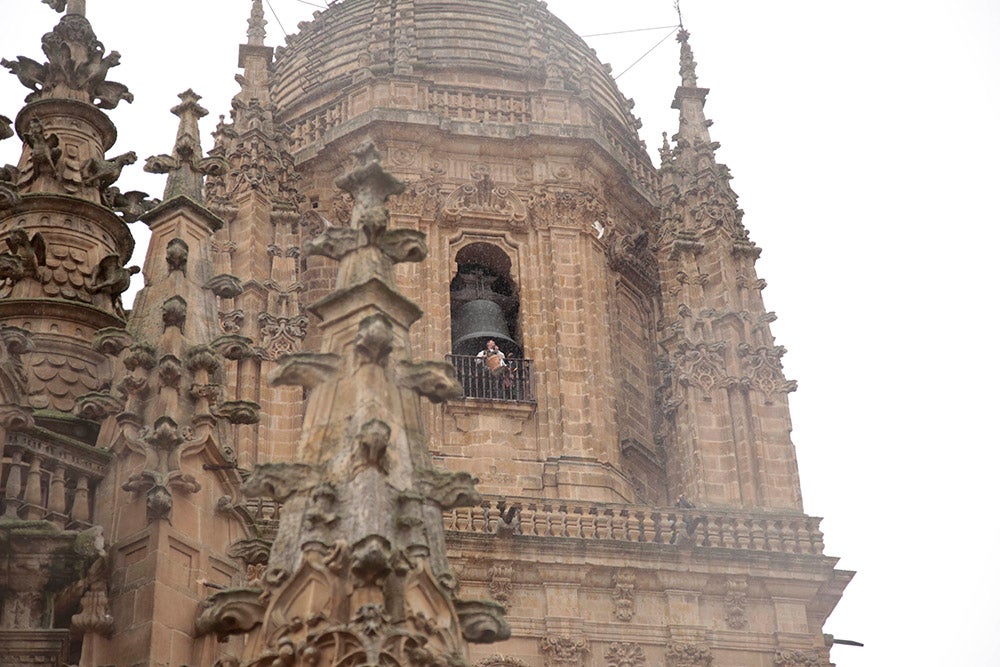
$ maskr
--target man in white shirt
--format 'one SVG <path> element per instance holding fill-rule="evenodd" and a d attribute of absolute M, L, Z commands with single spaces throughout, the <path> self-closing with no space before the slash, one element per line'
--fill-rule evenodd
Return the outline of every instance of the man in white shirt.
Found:
<path fill-rule="evenodd" d="M 505 360 L 505 354 L 499 349 L 494 340 L 490 339 L 486 344 L 486 348 L 478 353 L 476 361 L 477 365 L 485 363 L 492 376 L 502 378 L 505 388 L 511 387 L 511 371 Z"/>

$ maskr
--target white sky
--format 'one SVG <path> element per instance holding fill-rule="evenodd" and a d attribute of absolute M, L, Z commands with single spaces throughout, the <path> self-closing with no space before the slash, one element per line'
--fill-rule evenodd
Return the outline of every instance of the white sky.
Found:
<path fill-rule="evenodd" d="M 834 647 L 833 659 L 841 667 L 1000 665 L 1000 529 L 997 525 L 998 393 L 996 254 L 1000 246 L 996 200 L 1000 146 L 1000 5 L 996 0 L 851 0 L 812 2 L 801 0 L 683 0 L 684 19 L 697 60 L 700 85 L 711 88 L 707 106 L 721 160 L 731 166 L 751 237 L 764 249 L 757 273 L 768 281 L 764 303 L 780 316 L 772 331 L 789 350 L 784 360 L 788 377 L 800 381 L 792 399 L 792 415 L 807 513 L 823 517 L 828 555 L 841 557 L 840 567 L 859 571 L 825 629 L 837 637 L 862 641 L 866 648 Z M 190 87 L 204 97 L 203 144 L 210 148 L 210 133 L 235 91 L 237 44 L 244 41 L 249 0 L 174 0 L 170 2 L 89 0 L 88 15 L 107 49 L 122 52 L 122 64 L 108 78 L 128 84 L 137 100 L 110 112 L 121 136 L 111 155 L 135 149 L 141 161 L 126 171 L 118 186 L 161 195 L 164 179 L 141 172 L 144 157 L 170 151 L 176 130 L 175 95 Z M 668 107 L 678 80 L 677 46 L 672 37 L 618 81 L 645 124 L 641 134 L 655 154 L 663 131 L 676 132 L 676 113 Z M 581 34 L 676 24 L 670 0 L 549 0 L 548 7 Z M 0 0 L 0 56 L 41 58 L 40 38 L 59 17 L 38 0 Z M 666 34 L 665 30 L 588 39 L 617 75 Z M 28 91 L 0 70 L 0 113 L 13 119 Z M 301 0 L 269 0 L 290 33 L 314 11 Z M 0 163 L 17 161 L 19 141 L 0 143 Z M 268 10 L 268 44 L 278 44 L 281 30 Z"/>

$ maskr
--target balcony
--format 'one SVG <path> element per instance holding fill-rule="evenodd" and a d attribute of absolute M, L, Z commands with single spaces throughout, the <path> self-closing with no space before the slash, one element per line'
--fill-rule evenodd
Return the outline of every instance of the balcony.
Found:
<path fill-rule="evenodd" d="M 54 433 L 36 428 L 28 432 L 8 432 L 3 452 L 0 480 L 0 498 L 3 519 L 46 520 L 61 528 L 76 530 L 89 528 L 93 522 L 93 491 L 104 476 L 112 457 L 111 452 L 91 447 Z"/>
<path fill-rule="evenodd" d="M 534 383 L 533 362 L 529 359 L 508 359 L 509 377 L 507 383 L 502 375 L 494 375 L 476 356 L 458 355 L 448 355 L 447 358 L 455 367 L 458 379 L 463 388 L 464 399 L 491 401 L 525 403 L 535 404 L 536 400 Z"/>

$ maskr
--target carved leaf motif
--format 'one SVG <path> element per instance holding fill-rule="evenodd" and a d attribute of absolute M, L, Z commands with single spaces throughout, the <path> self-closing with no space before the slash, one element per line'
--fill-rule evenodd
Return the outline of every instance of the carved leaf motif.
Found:
<path fill-rule="evenodd" d="M 608 667 L 644 667 L 646 664 L 646 658 L 644 650 L 638 643 L 632 642 L 613 642 L 606 651 L 605 658 Z"/>

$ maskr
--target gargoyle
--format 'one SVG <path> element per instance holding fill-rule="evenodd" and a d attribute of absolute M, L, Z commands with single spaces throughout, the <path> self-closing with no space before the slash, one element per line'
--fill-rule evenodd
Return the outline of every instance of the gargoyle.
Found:
<path fill-rule="evenodd" d="M 127 165 L 134 164 L 137 160 L 136 152 L 130 151 L 109 160 L 99 157 L 88 159 L 83 165 L 82 170 L 83 184 L 87 186 L 96 186 L 102 192 L 116 182 L 120 176 L 122 169 Z"/>
<path fill-rule="evenodd" d="M 20 175 L 19 170 L 13 165 L 7 164 L 0 168 L 0 209 L 8 208 L 17 204 L 20 200 L 20 195 L 17 187 L 17 183 Z M 0 129 L 2 129 L 2 123 L 0 123 Z"/>
<path fill-rule="evenodd" d="M 48 66 L 40 63 L 32 59 L 22 56 L 18 56 L 15 62 L 4 59 L 0 60 L 0 65 L 7 68 L 17 77 L 21 84 L 33 91 L 32 96 L 42 90 L 48 76 Z"/>
<path fill-rule="evenodd" d="M 120 256 L 116 254 L 110 254 L 103 258 L 98 264 L 95 271 L 92 285 L 87 288 L 90 293 L 106 293 L 114 299 L 127 290 L 130 284 L 131 276 L 142 270 L 137 266 L 123 267 Z"/>
<path fill-rule="evenodd" d="M 147 193 L 139 191 L 130 191 L 123 193 L 116 186 L 110 186 L 102 194 L 102 201 L 109 208 L 121 214 L 122 219 L 127 223 L 131 223 L 137 221 L 147 212 L 158 204 L 158 200 L 149 200 Z"/>
<path fill-rule="evenodd" d="M 15 228 L 7 238 L 6 243 L 10 251 L 8 252 L 0 253 L 0 279 L 10 279 L 16 282 L 26 277 L 39 278 L 39 267 L 45 265 L 45 242 L 40 233 L 36 233 L 29 239 L 27 232 L 21 228 Z"/>
<path fill-rule="evenodd" d="M 95 101 L 95 106 L 102 109 L 115 109 L 122 100 L 130 103 L 134 100 L 134 96 L 124 84 L 104 81 L 98 84 L 95 88 L 93 94 Z"/>
<path fill-rule="evenodd" d="M 0 140 L 2 140 L 13 136 L 14 132 L 11 126 L 12 122 L 7 116 L 0 115 Z"/>

